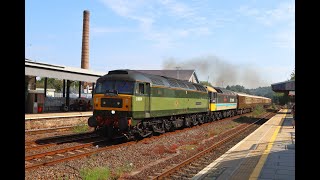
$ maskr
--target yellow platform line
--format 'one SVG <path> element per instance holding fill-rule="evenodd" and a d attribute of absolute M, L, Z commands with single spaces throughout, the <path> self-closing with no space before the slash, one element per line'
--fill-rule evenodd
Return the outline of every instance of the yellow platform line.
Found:
<path fill-rule="evenodd" d="M 257 180 L 264 164 L 270 152 L 276 138 L 286 115 L 284 114 L 283 114 L 281 119 L 280 124 L 276 129 L 269 142 L 267 146 L 267 148 L 263 153 L 259 160 L 259 161 L 256 166 L 249 178 L 251 180 Z"/>

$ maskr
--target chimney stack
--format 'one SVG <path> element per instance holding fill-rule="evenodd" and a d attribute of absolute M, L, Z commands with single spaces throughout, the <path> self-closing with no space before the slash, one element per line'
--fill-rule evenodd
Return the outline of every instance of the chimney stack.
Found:
<path fill-rule="evenodd" d="M 82 46 L 81 63 L 81 68 L 84 69 L 89 69 L 89 16 L 90 14 L 88 10 L 85 10 L 83 13 L 83 29 L 82 42 Z"/>

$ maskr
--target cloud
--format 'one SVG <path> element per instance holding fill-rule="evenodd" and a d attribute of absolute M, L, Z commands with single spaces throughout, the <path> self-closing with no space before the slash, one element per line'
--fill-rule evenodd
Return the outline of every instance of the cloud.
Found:
<path fill-rule="evenodd" d="M 142 2 L 143 4 L 143 1 L 123 0 L 99 0 L 103 3 L 108 7 L 110 8 L 119 15 L 125 17 L 130 17 L 134 12 L 138 10 L 141 5 Z"/>
<path fill-rule="evenodd" d="M 241 14 L 253 18 L 259 23 L 273 30 L 272 34 L 266 36 L 272 39 L 273 44 L 277 47 L 284 48 L 295 49 L 295 4 L 293 0 L 289 2 L 283 2 L 279 4 L 273 9 L 265 9 L 259 8 L 259 9 L 247 6 L 247 5 L 242 6 L 237 10 Z"/>
<path fill-rule="evenodd" d="M 295 15 L 295 5 L 294 1 L 290 1 L 292 2 L 288 2 L 280 3 L 276 8 L 272 9 L 259 9 L 250 7 L 246 5 L 241 6 L 238 10 L 239 13 L 243 15 L 251 17 L 255 19 L 260 23 L 267 26 L 271 26 L 276 25 L 280 23 L 286 22 L 290 22 L 294 21 Z"/>
<path fill-rule="evenodd" d="M 173 16 L 181 18 L 192 18 L 196 17 L 196 13 L 194 9 L 190 7 L 185 4 L 177 2 L 173 0 L 159 0 L 158 2 L 164 6 L 165 8 L 169 10 L 169 14 L 170 12 Z"/>
<path fill-rule="evenodd" d="M 174 47 L 180 39 L 188 38 L 192 35 L 201 36 L 206 36 L 211 34 L 211 30 L 208 26 L 208 22 L 207 17 L 198 16 L 195 8 L 186 4 L 172 0 L 142 1 L 144 0 L 99 0 L 105 5 L 118 15 L 124 18 L 130 19 L 137 22 L 139 32 L 143 35 L 144 38 L 154 43 L 154 47 L 162 49 L 166 49 Z M 96 28 L 95 32 L 105 33 L 114 32 L 122 29 L 114 28 Z M 163 18 L 175 19 L 179 20 L 179 24 L 162 25 Z M 210 22 L 214 22 L 214 20 L 210 20 Z"/>

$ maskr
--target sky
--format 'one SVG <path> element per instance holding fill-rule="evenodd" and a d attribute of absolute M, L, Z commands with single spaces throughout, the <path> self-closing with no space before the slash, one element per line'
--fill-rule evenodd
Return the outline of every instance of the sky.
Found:
<path fill-rule="evenodd" d="M 268 86 L 272 84 L 289 80 L 291 74 L 295 68 L 295 1 L 289 0 L 185 0 L 58 0 L 51 1 L 35 0 L 26 0 L 25 5 L 25 57 L 33 61 L 81 68 L 83 17 L 84 10 L 88 10 L 90 14 L 89 19 L 89 69 L 99 72 L 106 72 L 117 69 L 148 70 L 177 69 L 194 69 L 200 81 L 207 81 L 215 86 L 224 87 L 234 85 L 241 85 L 247 88 L 255 88 Z"/>

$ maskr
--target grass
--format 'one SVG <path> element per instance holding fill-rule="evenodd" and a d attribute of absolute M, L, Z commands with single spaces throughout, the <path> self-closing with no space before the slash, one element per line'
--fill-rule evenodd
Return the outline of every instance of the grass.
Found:
<path fill-rule="evenodd" d="M 108 169 L 110 168 L 104 167 L 98 167 L 91 169 L 87 168 L 83 169 L 80 171 L 80 176 L 81 174 L 82 179 L 87 180 L 96 180 L 109 179 L 111 174 L 110 170 Z"/>
<path fill-rule="evenodd" d="M 180 149 L 183 149 L 188 151 L 193 150 L 195 150 L 197 147 L 197 145 L 183 145 L 185 146 L 181 146 Z"/>
<path fill-rule="evenodd" d="M 89 127 L 86 125 L 76 125 L 78 126 L 73 127 L 72 131 L 75 133 L 81 133 L 88 132 L 89 131 Z"/>
<path fill-rule="evenodd" d="M 133 168 L 133 164 L 131 163 L 120 167 L 115 168 L 115 169 L 112 173 L 108 167 L 96 167 L 91 169 L 87 168 L 80 170 L 80 174 L 82 179 L 87 180 L 114 180 L 118 179 L 123 176 L 126 176 L 126 173 L 131 172 Z"/>

